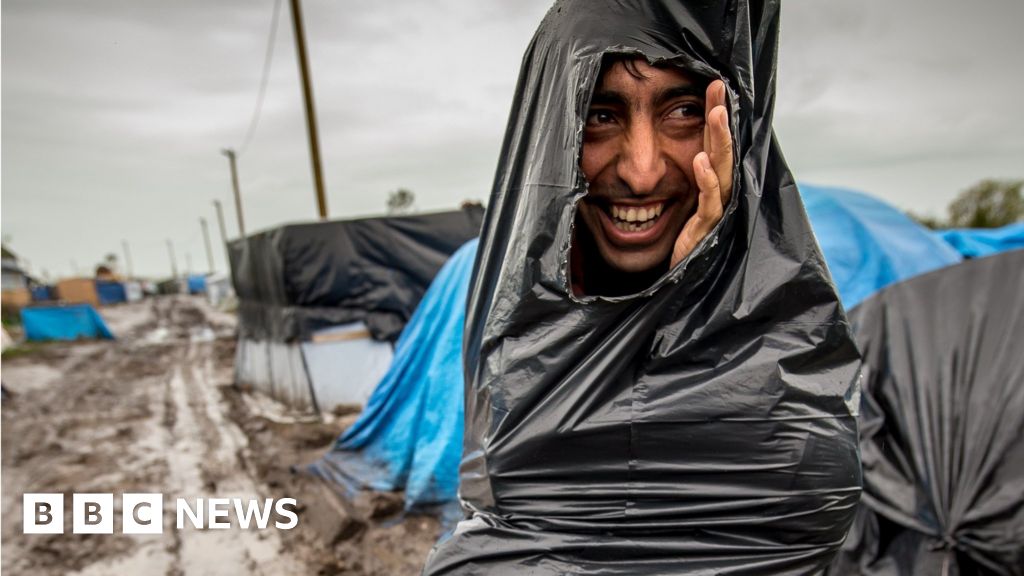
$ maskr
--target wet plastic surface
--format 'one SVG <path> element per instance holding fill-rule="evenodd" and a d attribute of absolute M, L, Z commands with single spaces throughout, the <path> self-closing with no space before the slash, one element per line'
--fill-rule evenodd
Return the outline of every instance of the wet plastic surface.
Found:
<path fill-rule="evenodd" d="M 859 356 L 794 183 L 771 130 L 779 8 L 778 2 L 656 2 L 577 0 L 557 3 L 549 12 L 526 53 L 484 225 L 468 305 L 464 354 L 466 365 L 466 431 L 459 493 L 466 518 L 430 555 L 424 574 L 814 574 L 826 568 L 846 535 L 859 501 L 861 477 L 855 412 L 859 401 Z M 726 80 L 735 153 L 734 197 L 721 223 L 693 254 L 640 294 L 614 298 L 574 296 L 569 286 L 567 261 L 576 205 L 587 189 L 578 165 L 583 120 L 605 53 L 641 54 L 653 62 L 669 60 L 699 74 Z"/>
<path fill-rule="evenodd" d="M 865 372 L 861 425 L 865 485 L 861 510 L 831 574 L 874 576 L 1024 574 L 1024 357 L 1021 353 L 1024 326 L 1024 249 L 957 264 L 889 287 L 854 309 L 850 316 L 864 354 Z"/>
<path fill-rule="evenodd" d="M 290 342 L 306 340 L 317 329 L 359 321 L 364 321 L 376 340 L 396 340 L 435 275 L 452 253 L 478 233 L 482 215 L 482 208 L 470 207 L 463 210 L 430 214 L 289 225 L 256 234 L 229 244 L 233 283 L 239 298 L 239 333 L 243 339 Z"/>

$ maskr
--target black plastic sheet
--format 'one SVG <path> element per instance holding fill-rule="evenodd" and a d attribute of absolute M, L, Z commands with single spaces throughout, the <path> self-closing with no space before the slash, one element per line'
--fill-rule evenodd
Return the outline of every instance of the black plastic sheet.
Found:
<path fill-rule="evenodd" d="M 1024 251 L 1019 250 L 952 266 L 888 287 L 853 310 L 850 317 L 864 355 L 865 375 L 861 418 L 864 494 L 857 521 L 835 564 L 833 574 L 874 576 L 1024 574 L 1024 283 Z"/>
<path fill-rule="evenodd" d="M 569 0 L 552 7 L 526 52 L 481 239 L 468 308 L 465 343 L 467 420 L 459 495 L 466 517 L 431 553 L 424 574 L 812 574 L 822 572 L 841 545 L 856 511 L 861 482 L 855 413 L 859 398 L 859 356 L 791 175 L 771 129 L 779 2 L 689 2 Z M 568 258 L 576 205 L 587 189 L 578 165 L 583 122 L 604 56 L 618 53 L 642 55 L 654 63 L 670 60 L 696 74 L 725 80 L 735 147 L 734 193 L 723 220 L 690 256 L 641 293 L 619 297 L 574 296 L 569 284 Z"/>
<path fill-rule="evenodd" d="M 437 272 L 452 253 L 478 234 L 483 211 L 480 206 L 469 206 L 463 210 L 411 216 L 374 218 L 287 225 L 231 242 L 229 248 L 234 288 L 239 298 L 239 330 L 241 338 L 287 342 L 306 340 L 316 329 L 357 321 L 364 321 L 375 339 L 392 341 L 396 339 Z"/>

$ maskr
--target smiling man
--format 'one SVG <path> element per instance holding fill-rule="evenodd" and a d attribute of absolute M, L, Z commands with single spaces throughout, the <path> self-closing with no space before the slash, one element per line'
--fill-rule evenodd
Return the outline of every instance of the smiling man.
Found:
<path fill-rule="evenodd" d="M 590 189 L 579 205 L 579 219 L 585 227 L 578 227 L 573 250 L 573 286 L 576 294 L 618 296 L 639 292 L 684 259 L 721 219 L 732 193 L 733 155 L 723 81 L 701 81 L 672 65 L 651 66 L 642 58 L 616 56 L 607 59 L 593 94 L 585 123 L 580 165 Z"/>
<path fill-rule="evenodd" d="M 560 0 L 550 9 L 526 53 L 479 242 L 464 326 L 465 429 L 458 498 L 465 515 L 451 536 L 438 543 L 426 564 L 425 575 L 792 575 L 820 574 L 840 546 L 856 510 L 861 484 L 857 438 L 858 352 L 789 170 L 771 129 L 780 5 L 774 0 Z"/>

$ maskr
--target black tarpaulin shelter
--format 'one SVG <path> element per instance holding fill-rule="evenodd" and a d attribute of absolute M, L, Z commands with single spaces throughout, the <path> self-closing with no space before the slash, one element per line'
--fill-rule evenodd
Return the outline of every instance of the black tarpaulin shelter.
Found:
<path fill-rule="evenodd" d="M 886 576 L 989 574 L 1007 576 L 1024 574 L 1024 345 L 1024 249 L 953 265 L 888 287 L 856 308 L 850 314 L 865 365 L 861 423 L 864 482 L 863 502 L 854 527 L 831 573 L 843 575 Z"/>
<path fill-rule="evenodd" d="M 859 356 L 794 183 L 771 131 L 779 2 L 679 2 L 627 0 L 565 0 L 553 5 L 527 49 L 483 228 L 468 305 L 465 342 L 466 426 L 459 496 L 466 518 L 431 552 L 424 574 L 559 574 L 813 574 L 824 570 L 841 544 L 856 511 L 861 485 L 855 412 L 858 404 Z M 733 198 L 718 226 L 688 257 L 640 293 L 617 297 L 575 296 L 569 282 L 569 259 L 577 204 L 588 190 L 579 166 L 583 120 L 606 54 L 637 55 L 656 65 L 679 65 L 695 76 L 725 80 L 736 154 Z"/>
<path fill-rule="evenodd" d="M 239 345 L 236 360 L 236 379 L 301 409 L 316 409 L 318 397 L 333 396 L 344 402 L 351 397 L 332 393 L 356 377 L 354 366 L 318 366 L 324 362 L 342 362 L 342 353 L 318 354 L 311 345 L 302 346 L 320 334 L 340 326 L 362 326 L 359 330 L 326 334 L 337 348 L 363 334 L 367 340 L 394 342 L 440 268 L 452 253 L 478 233 L 484 209 L 471 205 L 461 210 L 419 215 L 371 218 L 286 225 L 236 240 L 229 245 L 233 285 L 239 299 Z M 316 373 L 331 382 L 314 382 Z M 367 348 L 362 355 L 373 354 L 373 348 Z M 376 382 L 370 380 L 367 394 Z"/>

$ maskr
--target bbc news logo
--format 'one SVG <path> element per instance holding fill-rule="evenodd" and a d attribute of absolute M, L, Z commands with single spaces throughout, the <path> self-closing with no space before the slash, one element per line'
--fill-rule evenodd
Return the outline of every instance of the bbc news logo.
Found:
<path fill-rule="evenodd" d="M 193 501 L 183 498 L 176 498 L 174 506 L 177 530 L 183 530 L 187 526 L 198 529 L 230 529 L 232 516 L 240 529 L 266 529 L 272 524 L 276 529 L 289 530 L 298 526 L 297 500 L 290 498 L 257 500 L 237 498 L 197 498 Z M 126 493 L 121 495 L 121 534 L 162 534 L 164 530 L 164 495 L 157 493 Z M 114 495 L 107 493 L 74 493 L 72 497 L 71 523 L 73 534 L 113 534 L 115 521 Z M 61 534 L 65 533 L 64 510 L 64 493 L 25 493 L 23 497 L 23 532 L 27 534 Z"/>

